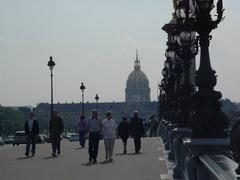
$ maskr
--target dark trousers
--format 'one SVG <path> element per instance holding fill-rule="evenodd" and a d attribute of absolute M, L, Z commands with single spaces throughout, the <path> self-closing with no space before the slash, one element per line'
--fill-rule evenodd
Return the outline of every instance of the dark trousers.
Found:
<path fill-rule="evenodd" d="M 128 138 L 121 138 L 123 143 L 124 152 L 128 151 L 127 150 L 127 142 Z"/>
<path fill-rule="evenodd" d="M 59 154 L 60 152 L 60 141 L 61 143 L 60 135 L 56 134 L 55 135 L 51 135 L 52 150 L 54 154 L 55 152 L 56 154 L 56 150 L 57 150 Z"/>
<path fill-rule="evenodd" d="M 34 154 L 35 154 L 36 146 L 36 141 L 35 143 L 36 136 L 32 135 L 33 134 L 28 134 L 27 137 L 26 150 L 26 154 L 29 154 L 30 152 L 30 147 L 32 144 L 31 153 Z"/>
<path fill-rule="evenodd" d="M 90 132 L 89 135 L 89 160 L 90 161 L 94 160 L 95 161 L 97 160 L 98 150 L 99 146 L 100 134 L 99 132 Z"/>
<path fill-rule="evenodd" d="M 79 142 L 81 147 L 85 147 L 85 131 L 79 131 Z"/>
<path fill-rule="evenodd" d="M 141 147 L 141 137 L 134 137 L 135 151 L 137 153 L 140 151 Z"/>

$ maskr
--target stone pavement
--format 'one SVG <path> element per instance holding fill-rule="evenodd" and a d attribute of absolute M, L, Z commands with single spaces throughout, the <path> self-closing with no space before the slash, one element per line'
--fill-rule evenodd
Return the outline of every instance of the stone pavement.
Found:
<path fill-rule="evenodd" d="M 122 144 L 120 140 L 116 140 L 113 161 L 112 163 L 104 163 L 104 148 L 103 141 L 100 142 L 100 146 L 98 160 L 98 164 L 89 166 L 85 164 L 88 162 L 88 153 L 87 148 L 81 150 L 77 142 L 69 142 L 65 139 L 62 143 L 62 154 L 56 158 L 51 158 L 51 148 L 50 144 L 43 144 L 37 145 L 37 149 L 36 156 L 32 158 L 26 158 L 24 155 L 25 146 L 7 146 L 0 149 L 0 180 L 79 180 L 159 180 L 164 177 L 167 171 L 165 161 L 163 157 L 162 145 L 159 138 L 142 138 L 142 153 L 137 155 L 134 154 L 133 143 L 132 139 L 129 139 L 128 146 L 128 155 L 122 155 Z"/>

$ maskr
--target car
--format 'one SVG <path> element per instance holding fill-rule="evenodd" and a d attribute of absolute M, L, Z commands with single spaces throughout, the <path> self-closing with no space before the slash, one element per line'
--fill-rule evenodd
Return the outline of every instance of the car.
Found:
<path fill-rule="evenodd" d="M 8 136 L 7 138 L 6 136 L 5 143 L 6 144 L 13 144 L 14 138 L 14 136 Z"/>
<path fill-rule="evenodd" d="M 3 146 L 4 146 L 5 142 L 3 138 L 1 136 L 0 139 L 0 145 Z"/>
<path fill-rule="evenodd" d="M 50 137 L 48 135 L 44 134 L 41 136 L 44 138 L 45 142 L 50 143 Z"/>
<path fill-rule="evenodd" d="M 79 136 L 76 134 L 72 134 L 69 139 L 70 143 L 71 142 L 79 141 Z"/>
<path fill-rule="evenodd" d="M 72 135 L 76 135 L 76 133 L 72 132 L 68 132 L 64 134 L 66 135 L 64 136 L 66 139 L 70 139 Z"/>
<path fill-rule="evenodd" d="M 43 143 L 44 144 L 45 143 L 45 139 L 44 135 L 38 135 L 37 140 L 36 138 L 36 143 L 41 143 L 39 144 Z"/>
<path fill-rule="evenodd" d="M 17 145 L 22 144 L 26 144 L 27 142 L 27 134 L 26 136 L 25 131 L 16 131 L 15 135 L 14 136 L 13 144 L 14 146 Z"/>
<path fill-rule="evenodd" d="M 14 147 L 16 145 L 22 144 L 26 144 L 27 142 L 27 134 L 26 136 L 25 131 L 16 131 L 13 142 Z M 45 143 L 45 139 L 44 139 L 43 135 L 38 135 L 38 137 L 36 139 L 36 143 Z"/>

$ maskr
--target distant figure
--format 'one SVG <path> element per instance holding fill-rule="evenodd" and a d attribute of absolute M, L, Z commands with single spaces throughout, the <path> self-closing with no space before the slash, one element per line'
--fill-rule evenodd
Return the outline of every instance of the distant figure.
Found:
<path fill-rule="evenodd" d="M 106 155 L 105 157 L 107 161 L 108 159 L 110 163 L 111 162 L 114 160 L 112 158 L 113 152 L 116 136 L 117 125 L 115 121 L 112 117 L 112 113 L 111 112 L 107 112 L 106 114 L 106 118 L 103 122 L 103 136 L 105 148 Z"/>
<path fill-rule="evenodd" d="M 237 169 L 235 171 L 239 176 L 240 174 L 240 118 L 238 118 L 238 120 L 233 127 L 231 131 L 230 137 L 231 151 L 232 149 L 234 159 L 239 165 Z"/>
<path fill-rule="evenodd" d="M 150 137 L 156 137 L 157 135 L 158 121 L 157 123 L 156 115 L 154 115 L 150 117 Z"/>
<path fill-rule="evenodd" d="M 51 118 L 49 126 L 50 138 L 52 145 L 52 156 L 55 157 L 56 157 L 56 151 L 57 149 L 57 154 L 60 155 L 61 151 L 60 147 L 61 139 L 61 134 L 63 134 L 64 127 L 63 120 L 58 116 L 58 112 L 59 111 L 55 110 L 53 112 L 53 117 Z"/>
<path fill-rule="evenodd" d="M 25 122 L 25 133 L 27 137 L 26 151 L 25 154 L 28 158 L 30 151 L 30 147 L 32 144 L 31 152 L 33 157 L 35 155 L 36 145 L 36 140 L 38 136 L 39 132 L 39 126 L 37 120 L 35 119 L 35 115 L 32 111 L 29 115 L 29 119 Z"/>
<path fill-rule="evenodd" d="M 99 141 L 101 137 L 102 125 L 102 121 L 98 118 L 98 114 L 97 110 L 93 110 L 92 116 L 88 121 L 87 129 L 89 133 L 89 162 L 97 163 L 97 158 L 99 145 Z"/>
<path fill-rule="evenodd" d="M 143 120 L 144 133 L 144 137 L 148 137 L 149 135 L 150 122 L 147 118 L 146 120 Z"/>
<path fill-rule="evenodd" d="M 127 122 L 127 118 L 125 117 L 124 116 L 122 120 L 119 124 L 118 129 L 118 134 L 122 140 L 124 149 L 123 152 L 123 154 L 126 154 L 127 152 L 127 141 L 129 137 L 130 132 L 129 123 Z"/>
<path fill-rule="evenodd" d="M 139 115 L 138 111 L 135 111 L 133 117 L 132 119 L 131 117 L 130 126 L 130 133 L 134 140 L 135 148 L 135 152 L 137 155 L 140 151 L 141 147 L 141 136 L 144 134 L 143 121 L 140 117 L 139 119 Z"/>
<path fill-rule="evenodd" d="M 85 146 L 85 138 L 87 127 L 87 122 L 84 115 L 81 115 L 79 120 L 78 123 L 78 127 L 79 141 L 81 148 L 84 148 Z"/>

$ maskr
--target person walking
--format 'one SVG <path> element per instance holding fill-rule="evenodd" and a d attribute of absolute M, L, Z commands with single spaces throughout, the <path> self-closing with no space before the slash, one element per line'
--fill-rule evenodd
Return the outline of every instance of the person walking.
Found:
<path fill-rule="evenodd" d="M 130 126 L 130 133 L 134 140 L 135 149 L 135 153 L 138 154 L 140 152 L 141 146 L 141 136 L 144 134 L 143 121 L 140 117 L 139 119 L 139 115 L 138 111 L 134 111 L 134 114 L 132 119 L 131 117 Z"/>
<path fill-rule="evenodd" d="M 59 156 L 61 152 L 61 147 L 60 149 L 61 143 L 61 134 L 63 134 L 64 126 L 63 121 L 58 115 L 58 111 L 55 109 L 53 112 L 53 117 L 51 118 L 49 126 L 50 138 L 52 145 L 52 156 L 55 157 L 56 157 L 56 149 Z"/>
<path fill-rule="evenodd" d="M 115 121 L 112 117 L 112 113 L 111 112 L 107 112 L 106 114 L 106 118 L 103 122 L 103 136 L 105 148 L 105 152 L 106 154 L 105 158 L 110 162 L 114 161 L 113 160 L 112 158 L 114 146 L 116 137 L 117 125 Z"/>
<path fill-rule="evenodd" d="M 156 137 L 157 135 L 158 121 L 157 123 L 156 115 L 154 115 L 150 117 L 150 137 Z"/>
<path fill-rule="evenodd" d="M 98 150 L 99 146 L 99 141 L 101 137 L 102 125 L 102 121 L 98 118 L 98 114 L 97 110 L 93 110 L 92 115 L 92 117 L 88 120 L 87 129 L 89 133 L 89 145 L 88 149 L 89 153 L 89 162 L 97 163 Z"/>
<path fill-rule="evenodd" d="M 28 157 L 30 152 L 30 147 L 32 144 L 31 152 L 33 157 L 35 155 L 36 147 L 36 140 L 38 136 L 39 132 L 39 126 L 37 120 L 35 119 L 35 115 L 32 111 L 31 113 L 30 111 L 29 118 L 25 123 L 25 133 L 27 137 L 25 138 L 27 138 L 26 149 L 25 155 Z"/>
<path fill-rule="evenodd" d="M 79 120 L 78 123 L 78 129 L 79 141 L 81 148 L 84 148 L 85 146 L 85 138 L 87 127 L 87 121 L 85 120 L 85 116 L 83 115 L 81 115 Z"/>
<path fill-rule="evenodd" d="M 122 120 L 119 124 L 118 129 L 118 134 L 121 139 L 123 143 L 124 151 L 123 149 L 123 154 L 126 154 L 127 152 L 127 141 L 129 137 L 130 131 L 129 127 L 129 123 L 127 122 L 127 118 L 125 117 L 124 116 Z"/>

